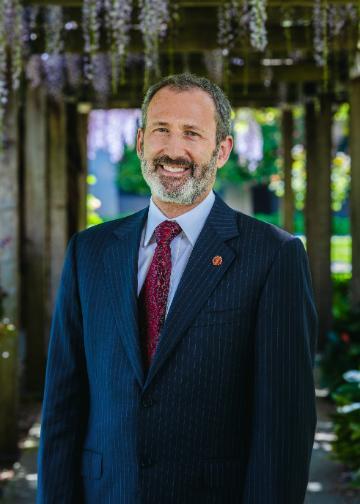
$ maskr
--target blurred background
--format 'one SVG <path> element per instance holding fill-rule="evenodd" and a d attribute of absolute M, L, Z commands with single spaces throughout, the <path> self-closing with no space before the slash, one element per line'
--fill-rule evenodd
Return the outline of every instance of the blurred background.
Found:
<path fill-rule="evenodd" d="M 301 238 L 308 253 L 320 323 L 315 368 L 318 420 L 306 503 L 360 503 L 360 1 L 294 0 L 200 0 L 196 1 L 142 0 L 0 0 L 0 503 L 34 503 L 37 480 L 36 457 L 41 424 L 41 406 L 50 324 L 66 247 L 72 234 L 88 227 L 123 217 L 148 205 L 150 193 L 142 177 L 134 142 L 140 119 L 140 105 L 148 85 L 168 74 L 186 71 L 209 77 L 225 90 L 233 106 L 234 149 L 227 164 L 218 173 L 215 191 L 233 208 L 283 228 Z"/>

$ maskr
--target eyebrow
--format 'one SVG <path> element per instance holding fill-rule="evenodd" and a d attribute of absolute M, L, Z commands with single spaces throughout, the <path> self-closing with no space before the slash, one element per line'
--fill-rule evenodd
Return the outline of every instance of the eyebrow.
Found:
<path fill-rule="evenodd" d="M 200 132 L 203 132 L 204 130 L 192 124 L 184 124 L 183 127 L 183 129 L 189 129 L 196 130 Z M 155 121 L 151 123 L 151 126 L 169 126 L 169 123 L 165 121 Z"/>
<path fill-rule="evenodd" d="M 191 124 L 185 124 L 184 127 L 184 129 L 191 129 L 196 130 L 202 132 L 203 130 L 195 125 Z"/>

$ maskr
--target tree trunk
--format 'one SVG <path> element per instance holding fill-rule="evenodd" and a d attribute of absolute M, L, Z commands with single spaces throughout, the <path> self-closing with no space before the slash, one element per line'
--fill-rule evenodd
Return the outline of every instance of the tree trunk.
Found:
<path fill-rule="evenodd" d="M 282 110 L 282 137 L 283 155 L 284 177 L 284 190 L 283 213 L 283 226 L 288 232 L 293 233 L 294 231 L 294 194 L 292 188 L 292 166 L 293 160 L 292 156 L 293 136 L 293 113 L 291 108 L 287 107 Z"/>
<path fill-rule="evenodd" d="M 330 252 L 331 248 L 331 131 L 332 120 L 331 102 L 328 97 L 322 96 L 320 104 L 320 109 L 317 114 L 314 102 L 308 103 L 306 109 L 306 135 L 307 157 L 306 169 L 307 171 L 306 220 L 307 251 L 309 256 L 316 304 L 319 317 L 319 334 L 318 345 L 319 349 L 323 349 L 326 341 L 326 336 L 332 325 L 332 293 Z"/>
<path fill-rule="evenodd" d="M 351 179 L 350 202 L 351 213 L 350 215 L 351 223 L 352 245 L 352 277 L 350 285 L 350 294 L 351 304 L 353 308 L 360 307 L 360 143 L 359 139 L 360 131 L 360 77 L 350 82 L 350 141 L 351 163 Z"/>

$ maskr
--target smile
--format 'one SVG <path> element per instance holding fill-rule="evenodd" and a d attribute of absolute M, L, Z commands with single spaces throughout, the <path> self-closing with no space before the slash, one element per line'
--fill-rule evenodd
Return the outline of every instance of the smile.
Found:
<path fill-rule="evenodd" d="M 160 164 L 156 167 L 163 173 L 174 175 L 176 175 L 175 176 L 184 174 L 185 172 L 189 170 L 189 168 L 181 167 L 175 167 L 167 165 L 162 165 Z"/>

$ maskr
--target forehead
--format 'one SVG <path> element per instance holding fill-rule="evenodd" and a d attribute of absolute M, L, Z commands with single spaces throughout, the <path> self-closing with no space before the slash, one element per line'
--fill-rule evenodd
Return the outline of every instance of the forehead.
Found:
<path fill-rule="evenodd" d="M 212 129 L 216 128 L 215 114 L 216 112 L 214 102 L 208 93 L 198 88 L 181 91 L 167 87 L 159 90 L 150 101 L 147 113 L 147 123 L 159 121 L 169 122 L 174 121 L 182 122 L 184 124 L 195 124 L 207 129 Z"/>

